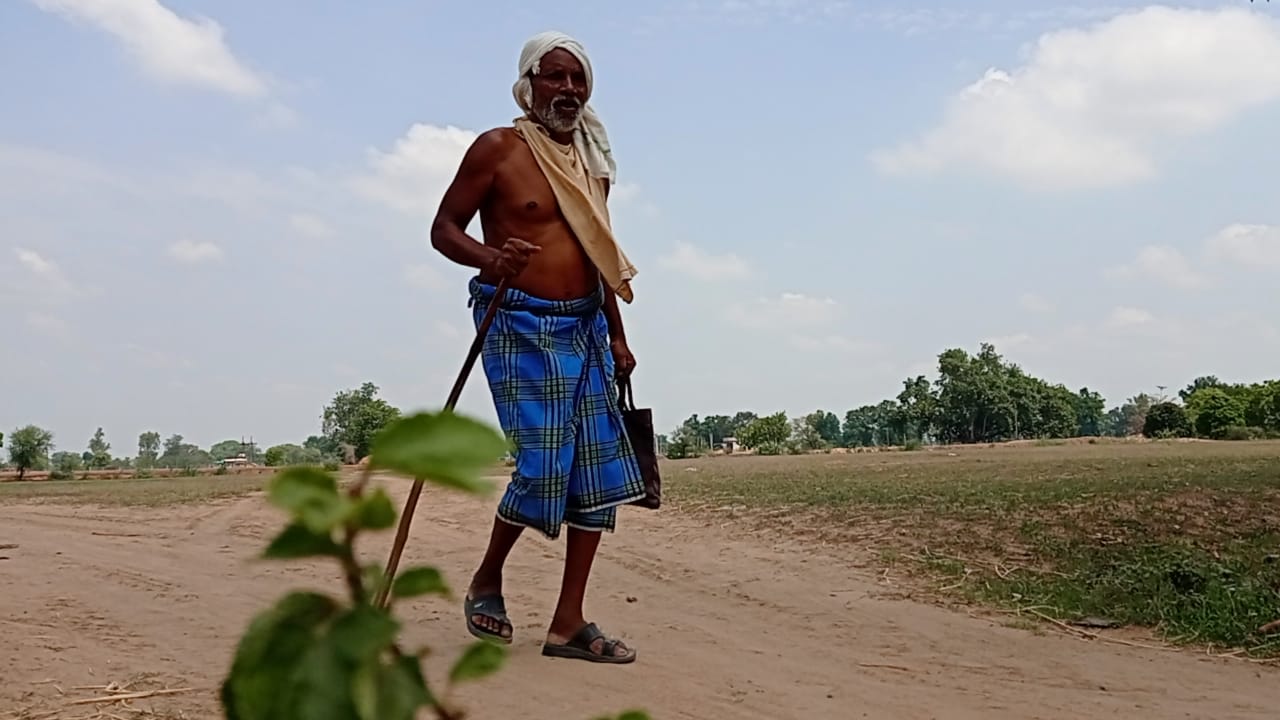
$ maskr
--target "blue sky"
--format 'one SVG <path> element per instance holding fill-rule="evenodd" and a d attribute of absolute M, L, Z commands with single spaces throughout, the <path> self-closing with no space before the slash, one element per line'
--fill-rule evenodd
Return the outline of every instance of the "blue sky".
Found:
<path fill-rule="evenodd" d="M 588 46 L 598 79 L 593 102 L 608 126 L 620 169 L 614 219 L 620 240 L 639 268 L 635 304 L 622 310 L 637 359 L 636 396 L 666 429 L 693 413 L 844 410 L 896 394 L 904 376 L 932 372 L 939 351 L 993 341 L 1006 356 L 1052 381 L 1100 390 L 1110 402 L 1207 373 L 1241 381 L 1275 377 L 1280 347 L 1280 196 L 1273 177 L 1280 160 L 1280 7 L 1248 2 L 1042 5 L 989 0 L 944 5 L 768 0 L 620 4 L 251 2 L 247 0 L 21 0 L 0 6 L 0 316 L 6 320 L 0 366 L 0 428 L 34 422 L 54 430 L 59 447 L 81 449 L 99 424 L 120 453 L 132 454 L 138 432 L 180 433 L 201 445 L 249 434 L 266 443 L 297 441 L 318 430 L 320 410 L 336 391 L 371 380 L 402 409 L 440 406 L 467 347 L 466 270 L 449 265 L 428 246 L 427 224 L 461 154 L 477 132 L 511 122 L 516 59 L 524 39 L 547 28 L 570 32 Z M 460 409 L 492 420 L 491 404 L 477 369 Z"/>

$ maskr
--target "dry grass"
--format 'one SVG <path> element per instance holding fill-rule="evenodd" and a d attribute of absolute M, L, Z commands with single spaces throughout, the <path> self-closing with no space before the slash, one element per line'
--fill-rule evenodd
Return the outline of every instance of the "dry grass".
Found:
<path fill-rule="evenodd" d="M 220 476 L 84 480 L 17 482 L 0 483 L 0 503 L 36 502 L 114 506 L 134 506 L 157 507 L 179 504 L 197 503 L 245 495 L 262 490 L 269 479 L 269 475 L 229 474 Z"/>
<path fill-rule="evenodd" d="M 730 457 L 666 463 L 664 483 L 674 504 L 692 512 L 737 518 L 737 524 L 795 534 L 821 542 L 870 550 L 888 568 L 915 575 L 946 596 L 1016 608 L 1035 607 L 1059 620 L 1095 616 L 1118 623 L 1155 627 L 1174 640 L 1223 644 L 1261 655 L 1280 655 L 1280 633 L 1259 630 L 1280 612 L 1280 443 L 1078 443 L 785 457 Z"/>

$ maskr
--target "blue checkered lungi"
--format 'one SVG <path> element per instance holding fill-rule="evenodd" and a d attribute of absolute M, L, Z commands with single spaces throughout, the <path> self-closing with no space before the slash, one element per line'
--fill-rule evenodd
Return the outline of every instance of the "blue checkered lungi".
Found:
<path fill-rule="evenodd" d="M 489 384 L 501 428 L 514 446 L 515 469 L 496 512 L 503 521 L 536 529 L 552 540 L 559 536 L 562 525 L 593 531 L 614 531 L 618 506 L 643 498 L 645 491 L 639 468 L 623 424 L 619 408 L 601 286 L 592 296 L 564 301 L 545 300 L 508 288 L 482 345 L 481 362 Z M 478 327 L 497 288 L 472 278 L 469 287 L 474 321 Z"/>

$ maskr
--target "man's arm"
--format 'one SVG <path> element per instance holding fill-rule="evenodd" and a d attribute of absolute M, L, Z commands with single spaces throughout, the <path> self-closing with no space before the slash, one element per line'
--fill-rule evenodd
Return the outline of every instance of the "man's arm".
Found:
<path fill-rule="evenodd" d="M 622 321 L 616 293 L 609 287 L 601 275 L 601 282 L 605 284 L 605 297 L 603 305 L 603 311 L 606 317 L 611 343 L 620 341 L 625 344 L 626 340 L 625 331 Z"/>
<path fill-rule="evenodd" d="M 505 155 L 506 141 L 502 130 L 490 130 L 477 138 L 465 154 L 455 178 L 444 194 L 430 231 L 431 241 L 434 248 L 453 262 L 481 270 L 493 263 L 501 252 L 497 248 L 489 247 L 469 236 L 465 231 L 490 191 L 498 167 Z"/>

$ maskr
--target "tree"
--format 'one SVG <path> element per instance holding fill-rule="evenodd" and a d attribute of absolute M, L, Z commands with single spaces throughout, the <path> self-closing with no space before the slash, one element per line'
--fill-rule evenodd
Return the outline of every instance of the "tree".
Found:
<path fill-rule="evenodd" d="M 210 448 L 209 453 L 212 460 L 216 462 L 236 457 L 241 453 L 246 451 L 243 444 L 239 441 L 230 439 L 216 443 Z"/>
<path fill-rule="evenodd" d="M 803 419 L 805 427 L 804 434 L 812 433 L 815 437 L 811 449 L 825 446 L 830 447 L 840 444 L 841 440 L 841 424 L 839 418 L 833 413 L 823 410 L 817 410 Z"/>
<path fill-rule="evenodd" d="M 160 436 L 157 432 L 149 431 L 140 434 L 138 444 L 137 466 L 141 469 L 149 469 L 154 467 L 157 463 L 160 447 Z"/>
<path fill-rule="evenodd" d="M 771 454 L 780 451 L 791 436 L 791 427 L 784 411 L 775 414 L 758 418 L 750 423 L 741 433 L 738 439 L 746 447 L 755 449 L 763 454 Z"/>
<path fill-rule="evenodd" d="M 320 435 L 311 435 L 303 442 L 303 447 L 317 450 L 323 455 L 327 457 L 334 456 L 338 454 L 337 444 L 328 438 Z"/>
<path fill-rule="evenodd" d="M 1188 407 L 1196 433 L 1202 437 L 1219 438 L 1224 436 L 1228 428 L 1244 426 L 1244 404 L 1236 397 L 1221 387 L 1209 387 L 1197 390 L 1188 396 Z"/>
<path fill-rule="evenodd" d="M 899 393 L 897 400 L 905 433 L 909 439 L 922 441 L 933 434 L 933 426 L 938 404 L 938 399 L 928 379 L 924 375 L 903 380 L 903 390 Z"/>
<path fill-rule="evenodd" d="M 73 479 L 76 472 L 80 470 L 84 465 L 82 456 L 72 452 L 61 451 L 53 453 L 50 459 L 51 473 L 51 478 L 62 480 Z"/>
<path fill-rule="evenodd" d="M 264 461 L 266 465 L 274 467 L 302 465 L 317 465 L 322 463 L 324 458 L 320 451 L 313 448 L 307 448 L 292 444 L 281 444 L 269 448 L 264 455 Z"/>
<path fill-rule="evenodd" d="M 1155 404 L 1149 410 L 1145 418 L 1142 434 L 1149 438 L 1184 437 L 1191 434 L 1191 424 L 1185 408 L 1176 403 L 1167 401 Z"/>
<path fill-rule="evenodd" d="M 330 404 L 324 408 L 323 415 L 322 433 L 338 446 L 344 443 L 352 446 L 357 460 L 367 456 L 375 436 L 388 425 L 400 417 L 399 410 L 376 396 L 379 388 L 371 382 L 365 382 L 358 389 L 339 392 Z"/>
<path fill-rule="evenodd" d="M 157 461 L 166 468 L 188 470 L 198 467 L 206 466 L 212 463 L 212 458 L 209 453 L 193 444 L 185 443 L 182 435 L 174 434 L 164 441 L 164 452 Z"/>
<path fill-rule="evenodd" d="M 18 469 L 18 481 L 24 480 L 27 470 L 40 470 L 49 464 L 49 454 L 53 447 L 53 433 L 33 425 L 29 425 L 14 431 L 10 436 L 8 448 L 10 463 Z"/>
<path fill-rule="evenodd" d="M 872 406 L 864 406 L 847 412 L 842 427 L 842 442 L 845 447 L 868 447 L 876 444 L 876 408 Z"/>
<path fill-rule="evenodd" d="M 791 449 L 796 452 L 806 452 L 822 448 L 826 444 L 817 426 L 823 419 L 823 413 L 819 412 L 791 421 Z"/>
<path fill-rule="evenodd" d="M 749 411 L 740 411 L 733 416 L 730 425 L 731 436 L 736 437 L 752 422 L 757 419 L 756 413 Z"/>
<path fill-rule="evenodd" d="M 1185 404 L 1195 392 L 1204 389 L 1225 387 L 1225 384 L 1220 381 L 1216 376 L 1210 375 L 1198 377 L 1184 389 L 1179 391 L 1179 396 Z"/>
<path fill-rule="evenodd" d="M 1105 401 L 1101 394 L 1091 391 L 1087 387 L 1083 387 L 1078 392 L 1075 399 L 1077 430 L 1078 436 L 1089 437 L 1105 435 L 1106 416 Z"/>
<path fill-rule="evenodd" d="M 102 427 L 98 427 L 88 444 L 88 450 L 85 465 L 91 469 L 104 469 L 111 463 L 110 444 L 105 440 L 105 436 Z"/>

